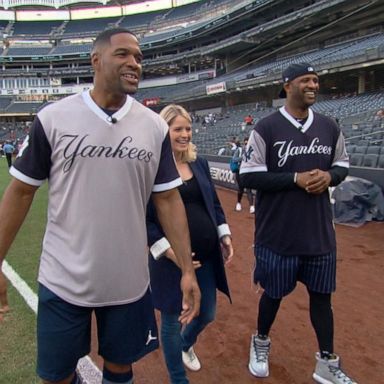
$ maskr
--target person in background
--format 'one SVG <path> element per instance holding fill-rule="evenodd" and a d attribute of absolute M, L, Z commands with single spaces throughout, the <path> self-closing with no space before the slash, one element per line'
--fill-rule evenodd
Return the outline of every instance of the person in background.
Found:
<path fill-rule="evenodd" d="M 237 149 L 237 147 L 236 143 L 237 139 L 236 137 L 232 137 L 228 143 L 229 146 L 232 154 L 233 156 L 233 152 Z"/>
<path fill-rule="evenodd" d="M 253 125 L 253 118 L 249 113 L 246 117 L 245 115 L 244 121 L 246 125 Z"/>
<path fill-rule="evenodd" d="M 158 347 L 157 327 L 149 287 L 149 274 L 147 262 L 146 207 L 152 193 L 159 220 L 170 243 L 181 270 L 182 303 L 178 317 L 182 324 L 190 323 L 199 312 L 200 293 L 193 268 L 187 222 L 184 207 L 177 188 L 182 182 L 175 165 L 166 122 L 156 114 L 131 97 L 137 90 L 142 69 L 142 55 L 136 35 L 123 28 L 113 28 L 102 32 L 95 40 L 91 54 L 91 61 L 94 72 L 94 86 L 92 90 L 67 97 L 40 110 L 10 172 L 13 178 L 3 197 L 0 208 L 0 309 L 8 308 L 6 279 L 1 269 L 3 261 L 31 205 L 37 188 L 49 179 L 48 219 L 42 249 L 39 271 L 37 334 L 38 353 L 37 372 L 45 384 L 77 384 L 81 382 L 76 370 L 78 360 L 90 352 L 91 322 L 93 312 L 97 321 L 99 353 L 104 360 L 102 384 L 133 384 L 132 363 Z"/>
<path fill-rule="evenodd" d="M 238 165 L 234 168 L 232 168 L 232 173 L 234 173 L 237 184 L 238 191 L 237 192 L 237 202 L 235 207 L 235 211 L 241 211 L 242 207 L 241 202 L 244 192 L 246 192 L 247 197 L 249 205 L 249 211 L 252 215 L 255 212 L 254 199 L 252 192 L 250 188 L 245 189 L 240 178 L 240 167 L 243 157 L 246 153 L 246 147 L 248 141 L 247 137 L 244 141 L 244 145 L 243 147 L 238 139 L 235 143 L 236 144 L 236 148 L 233 153 L 231 162 Z"/>
<path fill-rule="evenodd" d="M 250 136 L 247 156 L 242 163 L 240 172 L 243 185 L 257 190 L 255 248 L 256 266 L 254 274 L 254 283 L 260 283 L 264 290 L 260 299 L 256 333 L 251 336 L 249 370 L 255 377 L 267 377 L 269 373 L 269 354 L 271 343 L 269 334 L 283 297 L 292 292 L 299 281 L 305 285 L 309 296 L 309 309 L 311 322 L 316 334 L 319 350 L 315 355 L 316 363 L 313 377 L 316 382 L 324 384 L 357 384 L 340 368 L 340 357 L 334 353 L 334 328 L 331 295 L 336 285 L 336 240 L 328 187 L 338 185 L 347 176 L 349 165 L 343 134 L 334 120 L 313 111 L 310 107 L 315 103 L 319 88 L 319 79 L 313 66 L 306 62 L 289 65 L 283 72 L 283 89 L 279 95 L 286 98 L 285 105 L 276 112 L 258 122 Z"/>
<path fill-rule="evenodd" d="M 211 178 L 208 164 L 206 160 L 196 155 L 195 147 L 192 143 L 191 118 L 183 107 L 170 104 L 159 113 L 169 125 L 171 143 L 178 171 L 184 183 L 178 187 L 186 209 L 197 278 L 201 293 L 200 315 L 183 328 L 178 319 L 182 303 L 179 285 L 181 272 L 174 254 L 174 250 L 159 221 L 155 207 L 150 203 L 148 208 L 147 219 L 148 242 L 150 247 L 149 264 L 152 295 L 155 307 L 161 312 L 161 341 L 171 384 L 184 384 L 189 382 L 183 365 L 195 372 L 202 367 L 194 349 L 198 337 L 208 324 L 214 320 L 216 309 L 216 288 L 230 297 L 224 265 L 230 262 L 233 256 L 231 233 Z"/>
<path fill-rule="evenodd" d="M 8 167 L 9 169 L 12 165 L 12 157 L 15 150 L 15 148 L 12 144 L 11 142 L 7 141 L 3 146 L 3 151 L 5 154 L 8 165 Z"/>

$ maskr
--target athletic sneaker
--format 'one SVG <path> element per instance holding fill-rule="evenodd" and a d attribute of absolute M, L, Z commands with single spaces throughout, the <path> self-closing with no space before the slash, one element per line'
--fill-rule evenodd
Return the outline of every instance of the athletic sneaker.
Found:
<path fill-rule="evenodd" d="M 248 367 L 251 374 L 257 377 L 269 377 L 269 364 L 268 359 L 270 350 L 270 346 L 271 342 L 269 336 L 266 340 L 261 339 L 256 335 L 252 335 L 251 337 L 250 352 L 249 363 Z"/>
<path fill-rule="evenodd" d="M 334 354 L 335 358 L 331 359 L 325 359 L 321 358 L 320 353 L 316 353 L 316 359 L 317 361 L 315 371 L 313 374 L 313 379 L 317 382 L 323 384 L 358 384 L 350 378 L 341 370 L 340 365 L 340 357 Z"/>
<path fill-rule="evenodd" d="M 237 203 L 235 209 L 237 211 L 241 211 L 242 209 L 242 207 L 240 203 Z"/>
<path fill-rule="evenodd" d="M 255 208 L 253 204 L 252 206 L 250 206 L 249 212 L 252 214 L 256 213 L 255 212 Z"/>
<path fill-rule="evenodd" d="M 192 345 L 187 352 L 182 351 L 182 359 L 185 366 L 192 371 L 197 371 L 201 369 L 201 364 L 197 356 L 194 351 L 193 346 Z"/>

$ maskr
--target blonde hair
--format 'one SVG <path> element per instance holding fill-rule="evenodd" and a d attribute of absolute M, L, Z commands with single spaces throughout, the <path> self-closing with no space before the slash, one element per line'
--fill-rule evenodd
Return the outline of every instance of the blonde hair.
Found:
<path fill-rule="evenodd" d="M 174 104 L 170 104 L 161 110 L 160 115 L 167 123 L 169 127 L 177 116 L 182 116 L 191 124 L 193 123 L 189 114 L 182 106 Z M 182 153 L 181 162 L 192 162 L 196 160 L 197 154 L 196 146 L 191 142 L 189 142 L 188 149 Z"/>

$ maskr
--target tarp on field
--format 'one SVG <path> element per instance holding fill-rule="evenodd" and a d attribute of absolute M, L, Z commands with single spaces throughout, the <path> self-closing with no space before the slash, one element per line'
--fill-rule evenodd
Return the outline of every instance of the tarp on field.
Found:
<path fill-rule="evenodd" d="M 331 194 L 333 205 L 333 213 L 335 223 L 349 225 L 357 227 L 363 225 L 365 222 L 375 220 L 380 221 L 384 221 L 384 196 L 380 186 L 365 179 L 353 177 L 349 177 L 336 187 Z"/>

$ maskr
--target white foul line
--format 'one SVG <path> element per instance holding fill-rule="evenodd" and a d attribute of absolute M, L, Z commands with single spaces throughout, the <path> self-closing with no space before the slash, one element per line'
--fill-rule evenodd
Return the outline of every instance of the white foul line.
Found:
<path fill-rule="evenodd" d="M 2 270 L 5 275 L 20 294 L 36 315 L 37 313 L 38 303 L 38 299 L 36 294 L 32 290 L 25 282 L 4 259 Z M 100 370 L 94 363 L 89 356 L 87 356 L 79 360 L 78 369 L 83 380 L 84 384 L 97 384 L 101 382 L 102 375 Z"/>

